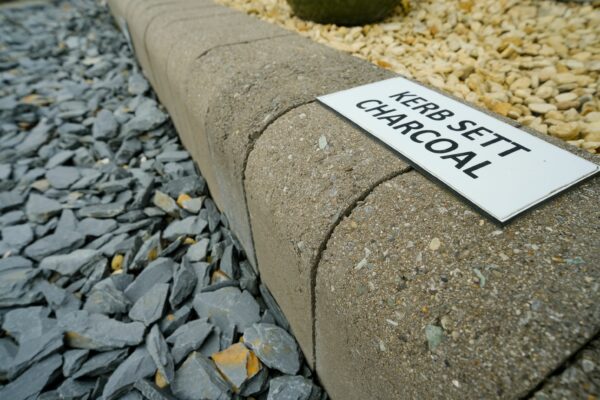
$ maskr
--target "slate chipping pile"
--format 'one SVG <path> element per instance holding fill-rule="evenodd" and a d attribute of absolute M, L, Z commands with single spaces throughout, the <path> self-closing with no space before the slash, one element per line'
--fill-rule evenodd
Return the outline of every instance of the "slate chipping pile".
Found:
<path fill-rule="evenodd" d="M 314 382 L 283 315 L 245 257 L 223 214 L 219 213 L 188 153 L 183 150 L 166 113 L 161 109 L 136 65 L 125 37 L 116 30 L 106 9 L 93 1 L 77 0 L 0 10 L 0 399 L 219 399 L 322 400 L 328 397 Z"/>

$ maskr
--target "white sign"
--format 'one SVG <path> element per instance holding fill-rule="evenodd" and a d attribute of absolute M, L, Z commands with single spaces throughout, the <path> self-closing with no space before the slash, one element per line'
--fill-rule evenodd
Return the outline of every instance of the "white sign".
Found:
<path fill-rule="evenodd" d="M 318 100 L 358 125 L 405 157 L 419 168 L 435 177 L 495 219 L 505 222 L 538 203 L 597 173 L 600 169 L 597 165 L 464 104 L 403 78 L 398 77 L 319 97 Z"/>

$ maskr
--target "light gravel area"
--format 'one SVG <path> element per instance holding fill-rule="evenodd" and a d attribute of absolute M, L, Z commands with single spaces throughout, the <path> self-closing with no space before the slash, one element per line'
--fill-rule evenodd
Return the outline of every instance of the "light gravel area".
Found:
<path fill-rule="evenodd" d="M 116 29 L 108 10 L 93 0 L 51 1 L 44 5 L 0 9 L 0 400 L 42 399 L 211 400 L 244 399 L 269 400 L 325 400 L 328 396 L 316 385 L 282 312 L 248 261 L 225 216 L 218 211 L 197 168 L 181 144 L 169 119 L 138 67 L 124 35 Z"/>
<path fill-rule="evenodd" d="M 244 11 L 297 32 L 316 41 L 372 62 L 378 65 L 437 88 L 517 121 L 540 132 L 549 134 L 596 154 L 600 153 L 600 3 L 559 2 L 550 0 L 432 0 L 405 2 L 393 15 L 381 23 L 355 27 L 341 27 L 304 21 L 294 16 L 285 0 L 216 0 L 221 3 Z"/>

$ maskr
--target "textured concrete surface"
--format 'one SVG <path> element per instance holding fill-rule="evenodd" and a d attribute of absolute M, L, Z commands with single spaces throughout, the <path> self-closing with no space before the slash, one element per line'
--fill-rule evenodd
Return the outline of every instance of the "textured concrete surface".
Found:
<path fill-rule="evenodd" d="M 434 398 L 517 398 L 525 395 L 600 329 L 600 310 L 597 305 L 600 292 L 600 272 L 597 267 L 600 254 L 598 197 L 600 193 L 600 179 L 596 178 L 502 228 L 486 220 L 452 195 L 413 171 L 380 185 L 335 229 L 318 269 L 316 290 L 317 366 L 321 378 L 333 399 L 345 392 L 346 399 L 420 397 L 425 393 Z"/>
<path fill-rule="evenodd" d="M 550 377 L 543 385 L 532 397 L 535 400 L 583 399 L 588 400 L 597 399 L 600 394 L 600 339 L 597 338 L 591 342 L 576 355 L 572 360 L 567 363 L 562 371 Z"/>
<path fill-rule="evenodd" d="M 188 83 L 189 93 L 196 97 L 187 97 L 191 111 L 206 132 L 219 189 L 224 193 L 222 206 L 226 211 L 231 224 L 245 248 L 252 249 L 252 240 L 244 196 L 243 179 L 246 157 L 252 149 L 255 141 L 267 126 L 288 110 L 297 106 L 313 100 L 319 95 L 390 77 L 391 73 L 381 70 L 366 62 L 325 47 L 295 35 L 282 37 L 236 45 L 220 47 L 209 52 L 196 61 L 191 73 L 193 79 Z"/>
<path fill-rule="evenodd" d="M 261 275 L 284 310 L 295 334 L 310 362 L 313 360 L 312 313 L 313 294 L 311 289 L 314 281 L 313 270 L 330 231 L 350 208 L 377 184 L 407 169 L 407 165 L 390 152 L 361 132 L 318 104 L 309 104 L 290 111 L 273 123 L 258 140 L 248 162 L 246 173 L 246 187 L 254 237 Z"/>

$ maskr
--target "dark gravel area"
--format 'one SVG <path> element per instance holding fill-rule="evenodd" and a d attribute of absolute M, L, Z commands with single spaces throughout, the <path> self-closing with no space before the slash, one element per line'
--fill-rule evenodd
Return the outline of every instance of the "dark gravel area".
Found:
<path fill-rule="evenodd" d="M 284 316 L 248 261 L 226 219 L 211 200 L 205 181 L 182 146 L 170 121 L 139 69 L 124 35 L 116 29 L 107 9 L 96 1 L 74 0 L 0 10 L 0 399 L 12 400 L 31 399 L 203 399 L 324 400 L 328 396 L 316 385 Z"/>

